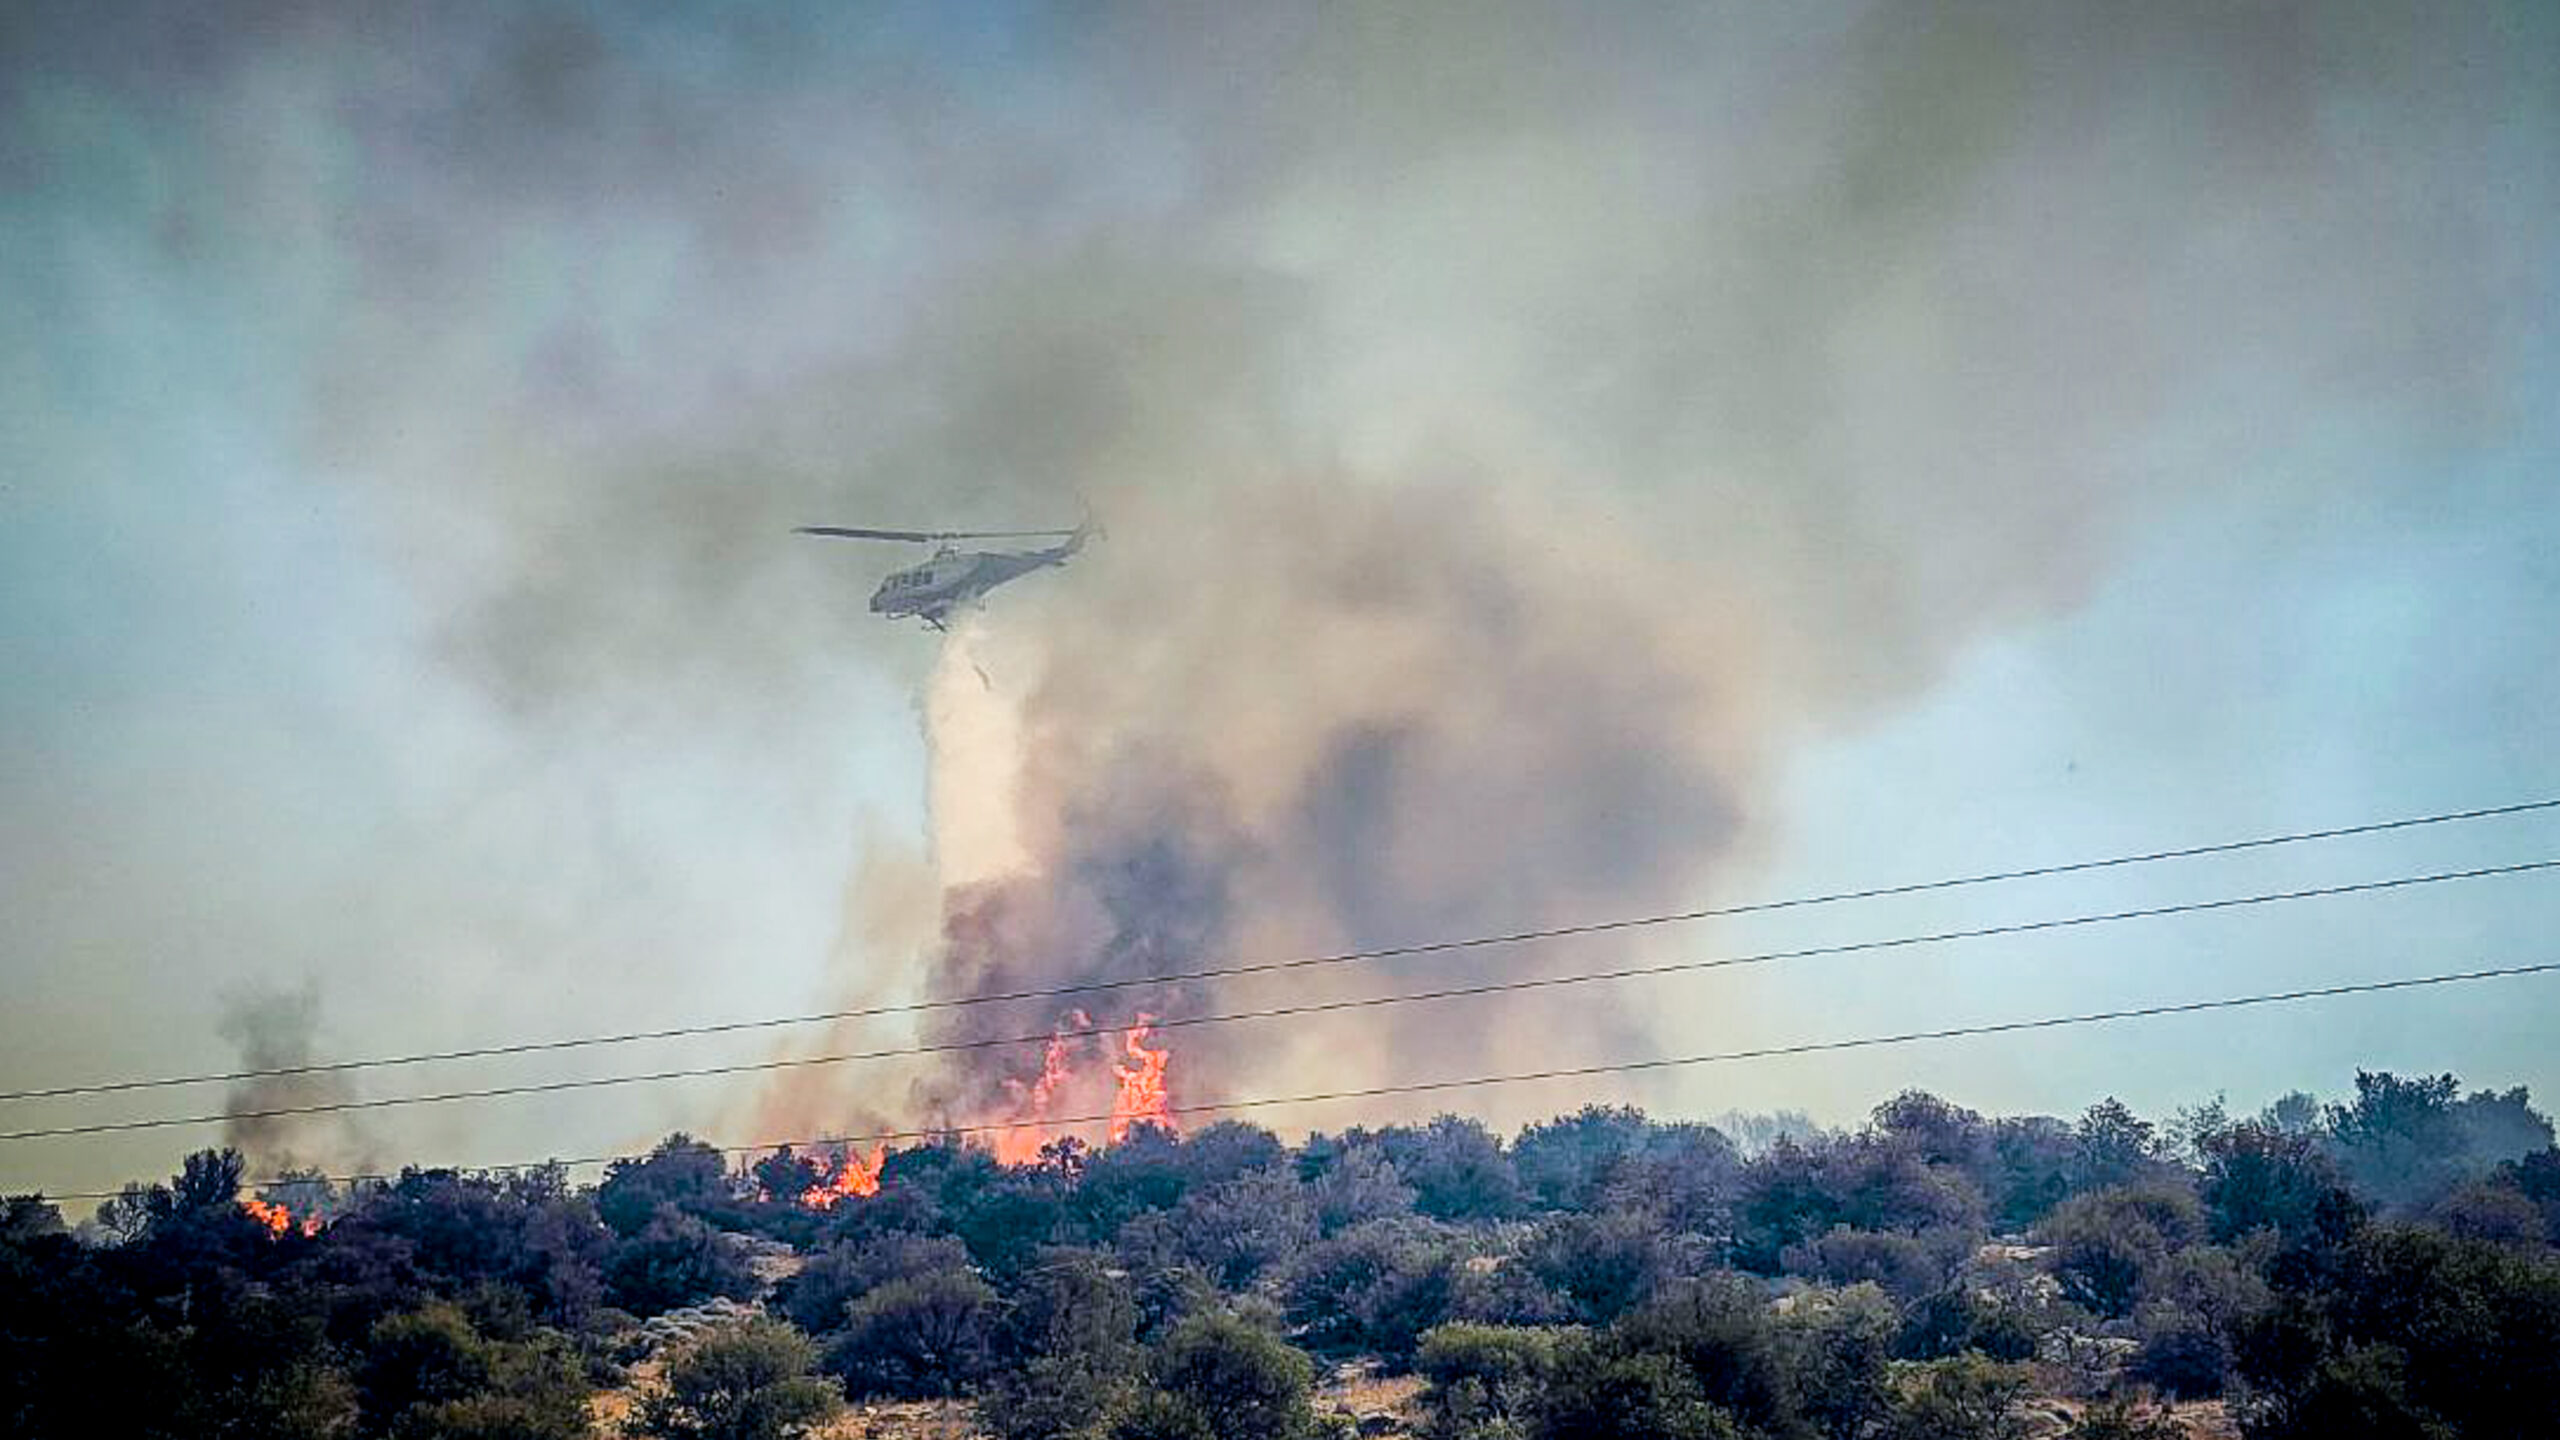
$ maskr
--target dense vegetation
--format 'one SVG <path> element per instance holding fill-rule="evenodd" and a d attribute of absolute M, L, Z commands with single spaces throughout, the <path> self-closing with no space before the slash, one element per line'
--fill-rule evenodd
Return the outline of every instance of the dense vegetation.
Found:
<path fill-rule="evenodd" d="M 1502 1138 L 1463 1118 L 1316 1136 L 1297 1148 L 1242 1123 L 1136 1135 L 1103 1151 L 1064 1141 L 1020 1168 L 955 1142 L 890 1153 L 875 1195 L 815 1210 L 797 1200 L 827 1169 L 786 1152 L 738 1169 L 683 1135 L 577 1189 L 557 1170 L 502 1176 L 419 1170 L 347 1193 L 313 1180 L 267 1190 L 314 1228 L 250 1213 L 236 1154 L 199 1153 L 168 1184 L 130 1189 L 76 1233 L 39 1197 L 8 1201 L 0 1241 L 0 1435 L 558 1438 L 592 1433 L 587 1397 L 652 1348 L 642 1319 L 723 1296 L 760 1302 L 767 1319 L 699 1328 L 668 1350 L 627 1425 L 652 1436 L 781 1437 L 805 1433 L 849 1396 L 966 1397 L 986 1429 L 1007 1439 L 1285 1440 L 1347 1427 L 1310 1403 L 1322 1369 L 1353 1357 L 1421 1378 L 1421 1426 L 1436 1440 L 1656 1437 L 1915 1440 L 2067 1433 L 2093 1440 L 2157 1440 L 2182 1433 L 2159 1401 L 2219 1397 L 2254 1440 L 2545 1435 L 2560 1405 L 2560 1155 L 2524 1091 L 2463 1093 L 2454 1080 L 2363 1075 L 2344 1104 L 2293 1097 L 2247 1119 L 2208 1105 L 2159 1128 L 2110 1101 L 2073 1120 L 1985 1117 L 1917 1092 L 1892 1100 L 1859 1132 L 1783 1139 L 1747 1156 L 1716 1129 L 1595 1107 Z"/>

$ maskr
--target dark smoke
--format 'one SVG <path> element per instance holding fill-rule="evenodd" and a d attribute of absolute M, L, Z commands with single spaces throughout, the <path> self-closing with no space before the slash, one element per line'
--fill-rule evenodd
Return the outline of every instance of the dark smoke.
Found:
<path fill-rule="evenodd" d="M 344 1072 L 269 1076 L 234 1083 L 226 1097 L 223 1143 L 247 1156 L 251 1174 L 262 1177 L 301 1170 L 372 1166 L 380 1148 L 357 1119 L 345 1113 L 299 1116 L 252 1116 L 269 1110 L 340 1103 L 356 1098 L 354 1089 Z M 235 1048 L 242 1071 L 284 1069 L 330 1058 L 318 1045 L 319 992 L 315 984 L 295 989 L 265 988 L 242 991 L 226 999 L 217 1031 Z"/>

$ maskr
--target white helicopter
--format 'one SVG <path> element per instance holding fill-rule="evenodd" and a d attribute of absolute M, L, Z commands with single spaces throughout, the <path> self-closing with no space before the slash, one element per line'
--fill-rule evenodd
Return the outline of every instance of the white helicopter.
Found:
<path fill-rule="evenodd" d="M 922 564 L 890 574 L 870 599 L 871 612 L 892 618 L 915 617 L 937 631 L 946 629 L 949 615 L 956 608 L 977 603 L 993 588 L 1042 568 L 1062 566 L 1099 530 L 1088 520 L 1072 530 L 1035 530 L 936 532 L 853 527 L 801 526 L 794 533 L 816 536 L 938 545 L 934 556 Z M 1035 550 L 967 551 L 954 548 L 949 542 L 979 539 L 1024 539 L 1057 538 L 1060 543 Z"/>

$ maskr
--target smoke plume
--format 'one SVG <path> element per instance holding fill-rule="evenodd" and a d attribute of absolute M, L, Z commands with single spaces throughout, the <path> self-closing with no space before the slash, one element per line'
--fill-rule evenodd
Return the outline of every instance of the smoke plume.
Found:
<path fill-rule="evenodd" d="M 111 631 L 40 677 L 175 755 L 163 773 L 83 751 L 109 724 L 50 719 L 11 795 L 35 834 L 134 815 L 153 845 L 94 839 L 139 877 L 102 887 L 78 845 L 30 853 L 8 897 L 31 950 L 85 954 L 178 1032 L 184 999 L 143 993 L 166 934 L 218 932 L 228 966 L 365 963 L 366 1034 L 508 1038 L 846 1003 L 958 998 L 1713 902 L 1782 834 L 1777 767 L 1914 699 L 1986 637 L 2070 610 L 2103 582 L 2126 536 L 2250 475 L 2265 508 L 2356 504 L 2298 461 L 2326 416 L 2418 453 L 2543 403 L 2519 378 L 2546 339 L 2552 134 L 2548 8 L 2092 3 L 1938 6 L 715 7 L 162 5 L 27 7 L 0 21 L 0 185 L 13 195 L 7 279 L 52 308 L 0 340 L 41 458 L 21 493 L 100 555 L 48 568 L 36 615 L 123 616 L 83 586 L 161 597 L 156 648 Z M 1654 1008 L 1621 988 L 1163 1033 L 1179 1102 L 1648 1052 L 1749 1016 Z M 618 1095 L 562 1140 L 566 1111 L 419 1115 L 422 1146 L 587 1151 L 719 1111 L 760 1136 L 1005 1114 L 1043 1064 L 1034 1043 L 931 1065 L 802 1073 L 765 1090 Z M 807 523 L 967 528 L 1068 525 L 1089 505 L 1109 534 L 1068 566 L 1008 585 L 946 642 L 870 619 L 859 599 L 901 557 L 789 536 Z M 1097 1025 L 1606 962 L 1619 950 L 1562 946 L 1078 1000 Z M 1020 1001 L 809 1037 L 799 1050 L 1046 1035 L 1067 1007 Z M 285 1003 L 240 1030 L 259 1054 L 306 1054 L 309 1005 Z M 243 1130 L 281 1163 L 352 1140 Z M 95 654 L 162 687 L 88 685 Z M 1073 1057 L 1080 1084 L 1112 1084 L 1101 1040 Z"/>
<path fill-rule="evenodd" d="M 343 1103 L 355 1097 L 353 1088 L 344 1072 L 262 1075 L 234 1083 L 226 1097 L 222 1144 L 242 1152 L 255 1176 L 346 1166 L 368 1167 L 376 1163 L 379 1146 L 356 1119 L 344 1112 L 315 1115 L 271 1115 L 273 1110 Z M 222 1038 L 235 1046 L 241 1071 L 292 1069 L 328 1059 L 317 1046 L 319 995 L 314 985 L 293 989 L 266 987 L 241 991 L 226 999 L 218 1028 Z"/>

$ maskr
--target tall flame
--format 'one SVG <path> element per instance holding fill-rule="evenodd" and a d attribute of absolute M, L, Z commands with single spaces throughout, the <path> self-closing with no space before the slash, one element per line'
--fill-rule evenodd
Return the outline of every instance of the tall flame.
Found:
<path fill-rule="evenodd" d="M 1041 1074 L 1027 1086 L 1013 1079 L 1005 1082 L 1015 1097 L 1015 1119 L 993 1133 L 993 1147 L 998 1162 L 1009 1166 L 1035 1163 L 1050 1138 L 1047 1127 L 1051 1105 L 1069 1075 L 1069 1045 L 1066 1030 L 1087 1027 L 1090 1021 L 1082 1012 L 1069 1012 L 1045 1046 Z"/>
<path fill-rule="evenodd" d="M 886 1146 L 885 1142 L 876 1145 L 867 1160 L 857 1153 L 849 1151 L 838 1158 L 837 1168 L 828 1179 L 802 1193 L 799 1203 L 813 1209 L 830 1209 L 849 1196 L 867 1198 L 876 1194 L 880 1187 L 880 1174 L 886 1158 Z"/>
<path fill-rule="evenodd" d="M 1155 1017 L 1141 1013 L 1126 1034 L 1124 1044 L 1126 1058 L 1114 1064 L 1119 1086 L 1108 1131 L 1109 1141 L 1119 1143 L 1136 1124 L 1153 1124 L 1169 1130 L 1177 1128 L 1171 1115 L 1167 1071 L 1171 1056 L 1169 1048 L 1150 1048 L 1146 1042 L 1152 1030 Z"/>

